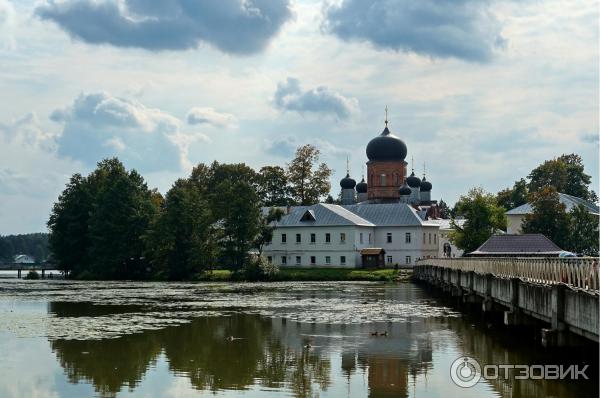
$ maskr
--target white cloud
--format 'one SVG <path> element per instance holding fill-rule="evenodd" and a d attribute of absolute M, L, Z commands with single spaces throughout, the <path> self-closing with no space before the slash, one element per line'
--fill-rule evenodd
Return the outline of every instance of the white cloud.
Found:
<path fill-rule="evenodd" d="M 211 107 L 194 107 L 189 110 L 186 117 L 188 124 L 195 125 L 209 125 L 214 127 L 231 128 L 236 127 L 238 122 L 236 117 L 232 114 L 219 112 Z"/>
<path fill-rule="evenodd" d="M 136 168 L 143 172 L 152 172 L 164 170 L 177 171 L 190 166 L 186 156 L 190 141 L 207 138 L 201 134 L 187 134 L 182 131 L 182 121 L 159 109 L 147 107 L 138 101 L 114 96 L 105 92 L 82 94 L 67 108 L 54 111 L 50 116 L 52 120 L 63 123 L 63 132 L 57 141 L 59 155 L 82 161 L 88 165 L 94 165 L 103 158 L 117 156 L 129 167 Z"/>
<path fill-rule="evenodd" d="M 15 43 L 13 33 L 16 21 L 15 22 L 16 14 L 14 8 L 11 3 L 7 0 L 0 0 L 0 49 L 10 50 L 15 48 Z"/>

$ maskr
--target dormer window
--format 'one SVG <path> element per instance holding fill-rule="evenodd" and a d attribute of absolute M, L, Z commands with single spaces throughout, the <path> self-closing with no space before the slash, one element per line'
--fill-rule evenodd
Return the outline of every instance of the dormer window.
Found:
<path fill-rule="evenodd" d="M 303 215 L 300 220 L 301 222 L 312 221 L 316 221 L 315 215 L 313 210 L 306 210 L 306 211 Z"/>

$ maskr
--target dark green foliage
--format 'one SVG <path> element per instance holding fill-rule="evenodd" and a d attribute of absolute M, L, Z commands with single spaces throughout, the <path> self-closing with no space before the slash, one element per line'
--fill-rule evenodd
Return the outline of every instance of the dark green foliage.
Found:
<path fill-rule="evenodd" d="M 553 187 L 556 191 L 596 202 L 598 199 L 595 192 L 589 189 L 591 182 L 591 177 L 584 172 L 583 162 L 580 156 L 576 154 L 564 154 L 557 158 L 546 161 L 531 171 L 528 177 L 530 181 L 528 185 L 529 191 L 534 192 L 540 190 L 544 187 Z"/>
<path fill-rule="evenodd" d="M 43 262 L 47 260 L 50 254 L 48 239 L 49 235 L 45 233 L 34 233 L 30 234 L 0 236 L 0 262 L 12 262 L 15 256 L 19 254 L 26 254 L 34 257 L 36 262 Z"/>
<path fill-rule="evenodd" d="M 497 202 L 501 206 L 506 210 L 512 209 L 527 203 L 528 192 L 527 183 L 524 178 L 519 180 L 515 182 L 512 188 L 507 188 L 499 192 L 496 196 Z"/>
<path fill-rule="evenodd" d="M 59 268 L 74 277 L 81 277 L 84 271 L 88 277 L 110 279 L 142 278 L 147 276 L 147 265 L 143 257 L 143 243 L 142 238 L 152 220 L 157 216 L 156 197 L 147 187 L 142 177 L 135 171 L 128 172 L 117 159 L 108 159 L 99 163 L 97 169 L 88 176 L 74 175 L 54 206 L 48 224 L 50 231 L 50 245 L 55 260 Z"/>
<path fill-rule="evenodd" d="M 272 206 L 285 206 L 291 202 L 290 194 L 290 190 L 288 186 L 288 179 L 285 170 L 279 166 L 265 166 L 260 169 L 258 177 L 258 192 L 263 206 L 271 207 Z"/>
<path fill-rule="evenodd" d="M 569 246 L 568 242 L 569 228 L 569 218 L 564 204 L 560 203 L 559 196 L 556 190 L 552 187 L 546 187 L 530 195 L 529 201 L 533 209 L 533 213 L 526 216 L 522 226 L 523 233 L 540 233 L 544 235 L 555 243 L 561 248 L 565 249 Z"/>
<path fill-rule="evenodd" d="M 320 152 L 316 147 L 308 144 L 298 148 L 294 159 L 289 163 L 287 171 L 287 176 L 290 186 L 291 195 L 297 205 L 311 205 L 317 203 L 328 195 L 331 188 L 329 180 L 332 170 L 324 163 L 318 164 Z"/>
<path fill-rule="evenodd" d="M 570 229 L 568 250 L 580 254 L 588 256 L 599 256 L 599 245 L 598 216 L 589 213 L 585 207 L 579 205 L 579 206 L 572 208 L 568 215 L 570 219 Z"/>
<path fill-rule="evenodd" d="M 40 279 L 40 275 L 34 270 L 32 270 L 27 273 L 27 274 L 24 278 L 24 279 L 31 280 L 36 280 Z"/>
<path fill-rule="evenodd" d="M 451 217 L 451 210 L 445 201 L 441 200 L 440 201 L 438 206 L 440 210 L 440 217 L 443 219 L 450 219 Z"/>
<path fill-rule="evenodd" d="M 459 248 L 463 250 L 467 253 L 475 250 L 488 239 L 497 230 L 506 228 L 506 219 L 503 208 L 499 206 L 494 195 L 485 192 L 480 188 L 472 188 L 466 196 L 461 196 L 454 209 L 456 216 L 466 217 L 466 221 L 461 228 L 453 218 L 452 223 L 454 230 L 450 235 L 451 241 Z"/>

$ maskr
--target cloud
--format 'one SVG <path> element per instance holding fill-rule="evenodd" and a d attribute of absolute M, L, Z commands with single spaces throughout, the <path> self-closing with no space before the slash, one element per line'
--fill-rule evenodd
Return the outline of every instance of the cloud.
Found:
<path fill-rule="evenodd" d="M 120 47 L 136 47 L 154 51 L 165 50 L 183 50 L 196 48 L 202 43 L 207 43 L 226 53 L 241 55 L 250 55 L 264 50 L 283 25 L 292 17 L 292 13 L 289 0 L 208 0 L 199 1 L 178 0 L 68 0 L 60 2 L 49 1 L 37 7 L 35 13 L 42 19 L 53 21 L 73 37 L 91 44 L 109 44 Z"/>
<path fill-rule="evenodd" d="M 145 172 L 164 171 L 162 170 L 176 171 L 188 167 L 187 150 L 189 143 L 196 139 L 206 139 L 201 134 L 187 135 L 182 132 L 180 120 L 158 109 L 149 108 L 136 101 L 113 96 L 104 92 L 89 94 L 81 94 L 68 108 L 56 110 L 50 115 L 50 119 L 64 124 L 62 135 L 57 140 L 59 155 L 79 160 L 88 165 L 93 165 L 103 158 L 117 156 L 129 167 L 133 167 Z"/>
<path fill-rule="evenodd" d="M 313 145 L 324 155 L 337 158 L 341 157 L 345 158 L 351 154 L 350 150 L 343 148 L 328 141 L 318 138 L 312 138 L 302 141 L 293 136 L 286 136 L 288 137 L 277 138 L 273 140 L 265 141 L 266 153 L 278 157 L 290 159 L 294 156 L 297 148 L 308 143 Z"/>
<path fill-rule="evenodd" d="M 217 112 L 213 107 L 195 107 L 189 110 L 186 117 L 188 124 L 193 125 L 203 124 L 215 127 L 229 128 L 237 126 L 237 119 L 233 114 Z"/>
<path fill-rule="evenodd" d="M 302 114 L 309 113 L 327 115 L 333 115 L 340 120 L 347 119 L 354 113 L 358 111 L 358 100 L 355 98 L 346 97 L 324 86 L 320 86 L 307 91 L 302 91 L 299 80 L 294 78 L 288 77 L 286 82 L 278 83 L 273 102 L 276 108 L 289 111 L 294 111 Z"/>
<path fill-rule="evenodd" d="M 451 57 L 474 62 L 485 62 L 491 59 L 495 49 L 504 46 L 505 40 L 502 38 L 500 24 L 490 10 L 490 2 L 485 0 L 430 0 L 408 1 L 382 0 L 344 0 L 341 4 L 325 6 L 323 30 L 345 41 L 367 41 L 379 49 L 410 52 L 435 58 L 447 58 Z"/>
<path fill-rule="evenodd" d="M 590 133 L 588 134 L 584 134 L 580 136 L 581 140 L 588 143 L 597 144 L 600 142 L 600 136 L 597 134 Z"/>
<path fill-rule="evenodd" d="M 15 47 L 14 39 L 13 34 L 13 30 L 15 23 L 15 12 L 14 8 L 10 2 L 6 0 L 0 0 L 0 49 L 14 49 Z"/>

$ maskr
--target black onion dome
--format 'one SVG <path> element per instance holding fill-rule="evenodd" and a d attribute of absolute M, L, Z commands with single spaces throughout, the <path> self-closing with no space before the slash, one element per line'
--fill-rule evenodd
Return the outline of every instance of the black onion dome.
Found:
<path fill-rule="evenodd" d="M 368 144 L 366 148 L 366 152 L 367 156 L 370 161 L 403 161 L 407 154 L 407 146 L 401 139 L 390 132 L 386 125 L 382 133 L 378 136 L 372 139 Z"/>
<path fill-rule="evenodd" d="M 412 191 L 411 190 L 406 184 L 406 182 L 400 187 L 399 192 L 400 196 L 407 196 L 411 195 Z"/>
<path fill-rule="evenodd" d="M 357 193 L 367 193 L 368 185 L 365 181 L 363 176 L 361 181 L 356 185 L 356 189 Z"/>
<path fill-rule="evenodd" d="M 431 191 L 432 187 L 432 184 L 428 181 L 427 181 L 425 176 L 424 176 L 421 182 L 420 189 L 422 191 L 428 192 Z"/>
<path fill-rule="evenodd" d="M 414 171 L 413 171 L 410 176 L 406 179 L 407 184 L 412 188 L 416 188 L 420 186 L 421 184 L 421 180 L 417 177 L 415 176 Z"/>
<path fill-rule="evenodd" d="M 344 178 L 340 181 L 340 185 L 342 189 L 354 189 L 355 185 L 356 187 L 356 181 L 350 177 L 348 173 L 345 178 Z"/>

